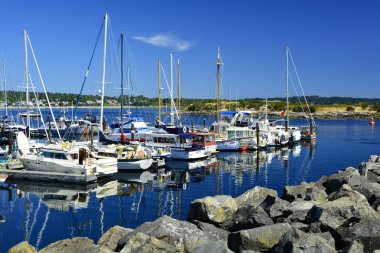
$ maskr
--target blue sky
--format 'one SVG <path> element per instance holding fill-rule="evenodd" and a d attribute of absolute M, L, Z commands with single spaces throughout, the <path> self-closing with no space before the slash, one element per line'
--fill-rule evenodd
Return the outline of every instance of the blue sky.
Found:
<path fill-rule="evenodd" d="M 104 14 L 109 13 L 111 32 L 108 51 L 106 95 L 119 95 L 118 40 L 120 32 L 126 32 L 128 45 L 125 61 L 130 67 L 135 95 L 157 96 L 157 59 L 161 58 L 167 79 L 170 73 L 169 54 L 173 51 L 175 60 L 180 59 L 183 97 L 211 98 L 215 96 L 215 68 L 217 47 L 220 46 L 224 64 L 223 71 L 222 93 L 224 98 L 272 97 L 285 95 L 285 47 L 289 46 L 306 95 L 368 97 L 378 97 L 380 79 L 380 1 L 358 1 L 336 0 L 304 1 L 300 0 L 280 1 L 267 0 L 263 1 L 249 0 L 222 1 L 214 0 L 204 1 L 198 0 L 166 1 L 144 0 L 134 1 L 110 0 L 22 1 L 6 0 L 1 2 L 0 15 L 0 52 L 6 62 L 9 89 L 20 90 L 24 82 L 24 72 L 23 29 L 27 29 L 48 91 L 78 93 L 80 89 Z M 96 94 L 100 88 L 103 39 L 101 40 L 85 88 L 85 94 Z M 37 89 L 41 90 L 34 64 L 30 61 L 32 78 Z M 168 95 L 168 90 L 163 79 L 164 94 Z M 295 94 L 291 84 L 290 95 Z"/>

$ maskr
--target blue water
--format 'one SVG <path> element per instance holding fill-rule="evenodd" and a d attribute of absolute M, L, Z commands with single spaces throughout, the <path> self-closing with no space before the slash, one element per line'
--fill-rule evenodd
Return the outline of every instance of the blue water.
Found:
<path fill-rule="evenodd" d="M 359 163 L 368 160 L 370 155 L 379 153 L 380 135 L 379 126 L 370 127 L 367 120 L 318 120 L 317 142 L 303 143 L 293 147 L 256 153 L 219 153 L 217 157 L 201 164 L 193 164 L 181 163 L 174 165 L 172 169 L 163 169 L 149 172 L 117 175 L 117 179 L 111 179 L 84 187 L 68 185 L 47 184 L 27 182 L 15 182 L 11 185 L 4 185 L 0 190 L 0 215 L 4 220 L 0 219 L 0 252 L 4 252 L 12 246 L 26 239 L 39 250 L 55 241 L 66 238 L 81 236 L 89 237 L 96 242 L 105 231 L 115 225 L 133 228 L 147 221 L 151 221 L 162 215 L 168 215 L 185 221 L 191 200 L 218 194 L 237 196 L 257 185 L 275 189 L 281 194 L 284 186 L 298 184 L 304 181 L 315 181 L 323 175 L 328 175 L 349 166 L 358 167 Z M 193 119 L 195 125 L 202 125 L 204 118 L 209 125 L 215 118 L 208 116 L 187 117 L 188 126 Z M 155 109 L 148 109 L 142 115 L 152 122 L 156 113 Z M 108 109 L 105 113 L 109 121 L 118 115 L 118 110 Z M 142 178 L 150 178 L 147 183 L 130 182 Z M 305 124 L 304 120 L 294 120 L 292 124 Z M 80 109 L 78 116 L 82 115 L 89 110 Z"/>

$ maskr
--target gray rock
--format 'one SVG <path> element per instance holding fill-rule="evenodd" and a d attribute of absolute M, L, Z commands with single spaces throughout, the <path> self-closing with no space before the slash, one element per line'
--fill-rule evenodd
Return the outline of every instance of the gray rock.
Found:
<path fill-rule="evenodd" d="M 140 232 L 152 237 L 162 240 L 171 245 L 174 245 L 178 251 L 190 251 L 202 245 L 210 242 L 210 240 L 204 232 L 196 227 L 195 225 L 185 221 L 180 221 L 167 216 L 163 216 L 152 222 L 147 222 L 141 225 L 135 229 L 125 237 L 120 240 L 118 247 L 123 247 L 127 243 L 129 239 L 135 235 Z"/>
<path fill-rule="evenodd" d="M 375 250 L 380 248 L 380 219 L 374 220 L 368 220 L 362 221 L 349 228 L 337 230 L 343 243 L 342 246 L 345 247 L 355 240 L 359 241 L 364 246 L 364 252 L 372 252 Z"/>
<path fill-rule="evenodd" d="M 311 233 L 321 233 L 321 223 L 319 222 L 314 222 L 310 224 L 308 232 Z"/>
<path fill-rule="evenodd" d="M 98 245 L 103 245 L 113 251 L 118 251 L 121 249 L 118 249 L 119 240 L 124 237 L 128 234 L 134 230 L 132 229 L 126 228 L 119 226 L 113 226 L 115 227 L 111 227 L 106 233 L 105 232 L 99 240 L 98 243 Z"/>
<path fill-rule="evenodd" d="M 324 226 L 331 229 L 336 229 L 340 227 L 346 227 L 351 225 L 361 220 L 376 219 L 380 219 L 380 214 L 375 211 L 368 203 L 365 197 L 361 194 L 357 192 L 348 190 L 348 186 L 344 186 L 344 189 L 334 196 L 333 200 L 331 201 L 320 204 L 316 204 L 310 211 L 308 214 L 307 219 L 312 222 L 320 222 Z"/>
<path fill-rule="evenodd" d="M 380 162 L 380 157 L 376 155 L 371 155 L 369 161 L 373 163 L 377 163 Z"/>
<path fill-rule="evenodd" d="M 86 252 L 87 253 L 113 253 L 116 251 L 111 250 L 105 246 L 95 245 L 93 248 Z"/>
<path fill-rule="evenodd" d="M 7 253 L 37 253 L 36 249 L 31 245 L 27 242 L 25 241 L 14 246 L 7 251 Z"/>
<path fill-rule="evenodd" d="M 212 241 L 212 242 L 200 246 L 191 251 L 191 253 L 211 253 L 209 252 L 216 253 L 234 253 L 229 249 L 228 249 L 227 245 L 219 241 Z"/>
<path fill-rule="evenodd" d="M 380 184 L 371 182 L 366 180 L 362 180 L 364 181 L 358 186 L 352 187 L 352 189 L 364 195 L 371 206 L 376 210 L 380 205 Z"/>
<path fill-rule="evenodd" d="M 308 192 L 311 192 L 312 189 L 315 185 L 315 183 L 311 183 L 309 184 L 305 183 L 300 185 L 294 186 L 285 186 L 283 192 L 282 199 L 286 200 L 290 202 L 295 201 L 293 200 L 299 199 L 304 200 Z"/>
<path fill-rule="evenodd" d="M 323 187 L 313 187 L 310 192 L 310 190 L 309 190 L 304 199 L 305 200 L 312 201 L 318 203 L 322 203 L 326 201 L 328 196 L 324 189 L 321 188 Z"/>
<path fill-rule="evenodd" d="M 257 186 L 252 189 L 247 191 L 235 199 L 237 204 L 239 207 L 248 206 L 248 205 L 256 207 L 260 205 L 267 197 L 268 196 L 278 197 L 277 191 L 272 190 L 264 187 Z"/>
<path fill-rule="evenodd" d="M 136 252 L 145 253 L 163 253 L 167 252 L 169 253 L 173 253 L 180 252 L 174 246 L 169 244 L 162 240 L 160 240 L 154 237 L 146 235 L 146 234 L 138 232 L 132 236 L 129 236 L 123 249 L 119 252 L 124 253 L 132 253 Z"/>
<path fill-rule="evenodd" d="M 236 212 L 238 208 L 235 200 L 230 196 L 222 195 L 218 195 L 214 197 L 207 197 L 200 199 L 193 200 L 191 203 L 190 208 L 188 215 L 188 221 L 197 220 L 215 224 L 220 225 L 232 219 Z"/>
<path fill-rule="evenodd" d="M 309 226 L 310 228 L 309 224 L 307 224 L 300 222 L 294 222 L 290 224 L 292 228 L 296 228 L 304 232 L 309 232 Z"/>
<path fill-rule="evenodd" d="M 237 230 L 249 229 L 258 227 L 266 225 L 271 225 L 275 223 L 272 220 L 264 210 L 262 207 L 258 206 L 259 207 L 249 206 L 245 206 L 241 208 L 239 208 L 234 217 L 231 221 L 224 225 L 222 227 L 232 232 L 239 231 Z"/>
<path fill-rule="evenodd" d="M 303 221 L 305 220 L 308 213 L 313 207 L 314 205 L 314 203 L 309 201 L 304 201 L 300 200 L 302 201 L 295 201 L 290 204 L 290 208 L 289 209 L 291 213 L 291 220 L 296 221 Z"/>
<path fill-rule="evenodd" d="M 277 224 L 245 230 L 240 231 L 235 233 L 231 233 L 229 237 L 228 244 L 229 248 L 235 252 L 238 252 L 243 250 L 247 250 L 266 251 L 272 249 L 279 241 L 282 236 L 287 232 L 291 230 L 291 225 L 284 223 L 280 223 L 282 224 Z"/>
<path fill-rule="evenodd" d="M 329 194 L 338 190 L 343 184 L 347 184 L 351 186 L 356 186 L 360 185 L 361 181 L 360 176 L 361 178 L 359 171 L 354 168 L 350 167 L 343 171 L 333 175 L 327 177 L 322 180 L 325 181 L 321 184 L 326 188 L 326 193 Z"/>
<path fill-rule="evenodd" d="M 353 240 L 355 241 L 351 242 L 349 246 L 342 250 L 342 253 L 360 253 L 364 252 L 364 248 L 363 244 L 359 241 L 357 240 Z"/>
<path fill-rule="evenodd" d="M 297 229 L 293 229 L 286 233 L 280 240 L 274 251 L 282 253 L 283 252 L 304 252 L 317 253 L 321 252 L 332 253 L 336 252 L 334 243 L 334 239 L 326 239 L 327 235 L 313 234 L 314 233 L 309 234 L 304 232 Z"/>
<path fill-rule="evenodd" d="M 197 221 L 193 221 L 194 224 L 201 230 L 205 233 L 210 240 L 216 240 L 223 241 L 227 243 L 228 242 L 228 238 L 229 232 L 223 229 L 215 227 L 214 225 L 208 223 Z"/>
<path fill-rule="evenodd" d="M 48 246 L 39 251 L 39 253 L 85 253 L 89 252 L 94 249 L 95 246 L 93 240 L 90 239 L 85 237 L 76 237 L 76 238 L 61 240 L 48 245 Z"/>
<path fill-rule="evenodd" d="M 268 195 L 266 198 L 260 205 L 268 214 L 273 220 L 275 220 L 279 217 L 286 217 L 290 215 L 290 211 L 289 210 L 290 204 L 288 201 L 280 199 L 281 198 L 270 196 L 272 195 Z"/>

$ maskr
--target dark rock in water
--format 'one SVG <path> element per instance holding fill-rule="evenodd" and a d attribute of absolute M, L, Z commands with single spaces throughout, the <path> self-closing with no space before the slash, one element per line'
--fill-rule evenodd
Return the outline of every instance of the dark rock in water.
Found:
<path fill-rule="evenodd" d="M 279 244 L 275 247 L 274 251 L 279 253 L 292 252 L 296 253 L 297 252 L 304 252 L 317 253 L 321 252 L 332 253 L 336 252 L 334 243 L 334 239 L 332 237 L 329 233 L 317 234 L 310 233 L 306 233 L 300 230 L 294 228 L 288 232 L 280 239 Z"/>
<path fill-rule="evenodd" d="M 342 242 L 342 247 L 346 247 L 348 245 L 352 242 L 356 240 L 363 244 L 364 252 L 372 252 L 377 249 L 380 249 L 380 218 L 375 220 L 366 220 L 356 224 L 352 227 L 338 230 L 339 235 Z"/>
<path fill-rule="evenodd" d="M 199 221 L 193 221 L 193 225 L 194 224 L 201 230 L 205 233 L 210 240 L 216 240 L 223 241 L 227 243 L 228 239 L 229 232 L 223 229 L 215 227 L 214 225 L 207 223 Z"/>
<path fill-rule="evenodd" d="M 287 232 L 291 230 L 291 226 L 286 223 L 280 223 L 282 224 L 277 224 L 255 228 L 254 229 L 242 230 L 238 232 L 231 233 L 229 237 L 228 244 L 229 248 L 235 252 L 239 252 L 243 250 L 267 251 L 273 248 L 279 241 L 283 235 Z"/>
<path fill-rule="evenodd" d="M 93 240 L 90 239 L 85 237 L 74 237 L 76 238 L 61 240 L 53 243 L 48 245 L 48 246 L 39 251 L 39 253 L 51 253 L 55 252 L 64 253 L 80 253 L 89 252 L 94 249 L 95 246 Z"/>
<path fill-rule="evenodd" d="M 364 248 L 363 244 L 360 241 L 356 240 L 352 242 L 351 241 L 350 245 L 345 248 L 340 252 L 344 253 L 360 253 L 364 252 Z"/>
<path fill-rule="evenodd" d="M 266 198 L 260 205 L 274 221 L 276 221 L 278 217 L 287 217 L 291 214 L 289 210 L 290 204 L 288 201 L 280 199 L 280 198 L 269 195 Z"/>
<path fill-rule="evenodd" d="M 326 188 L 326 193 L 329 194 L 336 191 L 340 189 L 340 188 L 343 184 L 347 184 L 351 186 L 359 186 L 361 182 L 361 177 L 358 170 L 354 169 L 356 168 L 349 167 L 343 171 L 339 172 L 338 173 L 319 180 L 317 182 L 323 181 L 322 185 Z"/>
<path fill-rule="evenodd" d="M 178 251 L 190 251 L 202 245 L 210 242 L 210 240 L 204 232 L 196 227 L 195 225 L 185 221 L 180 221 L 167 216 L 163 216 L 152 222 L 147 222 L 143 224 L 138 227 L 132 232 L 120 240 L 118 248 L 123 247 L 128 242 L 130 238 L 134 236 L 138 233 L 143 233 L 149 236 L 162 240 L 171 245 L 174 245 Z"/>
<path fill-rule="evenodd" d="M 113 226 L 115 227 L 111 227 L 106 233 L 105 232 L 99 240 L 98 243 L 98 245 L 103 245 L 110 249 L 110 250 L 114 251 L 121 250 L 119 249 L 118 248 L 119 240 L 124 237 L 128 234 L 134 230 L 132 229 L 126 228 L 119 226 Z"/>
<path fill-rule="evenodd" d="M 276 198 L 278 197 L 277 191 L 270 189 L 258 186 L 257 186 L 252 189 L 247 191 L 235 199 L 236 200 L 236 204 L 240 207 L 247 206 L 252 206 L 256 207 L 260 205 L 267 197 L 268 196 L 272 196 Z"/>
<path fill-rule="evenodd" d="M 228 249 L 227 245 L 219 241 L 212 241 L 212 242 L 200 246 L 191 251 L 191 253 L 230 253 L 234 253 L 229 249 Z"/>
<path fill-rule="evenodd" d="M 320 204 L 315 205 L 308 214 L 307 219 L 312 222 L 319 222 L 325 227 L 332 230 L 338 229 L 340 227 L 347 227 L 362 220 L 375 219 L 380 219 L 380 214 L 374 210 L 368 203 L 366 197 L 356 191 L 352 191 L 349 186 L 345 185 L 341 191 L 334 195 L 333 200 Z"/>
<path fill-rule="evenodd" d="M 139 232 L 131 236 L 129 236 L 124 247 L 120 252 L 123 253 L 132 253 L 136 252 L 145 253 L 149 253 L 153 252 L 158 253 L 174 253 L 179 252 L 176 248 L 176 247 L 162 240 L 160 240 L 154 237 L 146 235 L 146 234 Z"/>
<path fill-rule="evenodd" d="M 215 224 L 220 225 L 232 219 L 236 212 L 238 208 L 235 200 L 230 196 L 222 195 L 218 195 L 214 197 L 206 197 L 201 199 L 197 199 L 192 201 L 188 215 L 188 221 L 197 220 Z"/>
<path fill-rule="evenodd" d="M 1 215 L 0 216 L 0 223 L 4 223 L 6 221 L 6 217 Z"/>
<path fill-rule="evenodd" d="M 237 230 L 249 229 L 267 225 L 271 225 L 275 223 L 272 220 L 264 210 L 262 207 L 258 206 L 259 207 L 249 206 L 246 206 L 239 208 L 234 217 L 230 222 L 222 226 L 224 228 L 232 232 L 239 231 Z"/>
<path fill-rule="evenodd" d="M 36 249 L 31 245 L 27 242 L 25 241 L 14 246 L 7 251 L 7 253 L 37 253 Z"/>

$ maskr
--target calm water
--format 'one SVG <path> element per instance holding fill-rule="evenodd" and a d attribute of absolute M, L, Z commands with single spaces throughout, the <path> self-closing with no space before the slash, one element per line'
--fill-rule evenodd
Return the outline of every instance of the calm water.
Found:
<path fill-rule="evenodd" d="M 50 243 L 61 239 L 80 236 L 90 237 L 96 242 L 105 231 L 115 225 L 133 228 L 147 221 L 151 221 L 162 215 L 168 215 L 174 218 L 186 219 L 190 203 L 193 199 L 222 194 L 237 196 L 257 185 L 275 189 L 281 194 L 284 186 L 298 184 L 304 181 L 315 181 L 323 175 L 327 175 L 350 166 L 357 167 L 361 161 L 367 161 L 370 155 L 379 153 L 380 141 L 379 126 L 371 127 L 366 120 L 318 120 L 318 138 L 316 142 L 300 144 L 291 148 L 286 148 L 264 152 L 242 153 L 220 153 L 213 159 L 195 163 L 181 163 L 171 164 L 169 168 L 139 173 L 117 174 L 115 178 L 84 187 L 77 187 L 70 185 L 47 184 L 27 182 L 15 182 L 0 189 L 0 214 L 4 219 L 0 226 L 0 252 L 4 252 L 12 246 L 22 241 L 26 240 L 40 250 Z M 193 120 L 195 125 L 202 125 L 204 119 L 209 123 L 214 119 L 208 116 L 188 117 L 187 125 Z M 116 116 L 118 111 L 109 109 L 105 112 L 109 120 Z M 153 122 L 155 114 L 153 110 L 141 115 Z M 305 121 L 294 121 L 293 124 L 305 124 Z M 80 110 L 80 116 L 89 110 Z"/>

